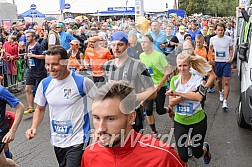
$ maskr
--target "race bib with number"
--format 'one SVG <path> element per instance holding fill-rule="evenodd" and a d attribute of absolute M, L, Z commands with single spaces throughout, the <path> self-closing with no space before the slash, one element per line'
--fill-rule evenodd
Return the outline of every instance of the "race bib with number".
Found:
<path fill-rule="evenodd" d="M 35 62 L 34 59 L 30 58 L 28 58 L 29 65 L 30 67 L 35 66 Z"/>
<path fill-rule="evenodd" d="M 225 51 L 216 51 L 216 57 L 221 58 L 225 58 L 226 56 L 226 55 Z"/>
<path fill-rule="evenodd" d="M 52 121 L 53 132 L 60 135 L 69 135 L 73 134 L 73 128 L 72 124 L 70 120 L 63 121 L 59 121 L 53 120 Z"/>
<path fill-rule="evenodd" d="M 165 53 L 171 53 L 173 49 L 172 47 L 166 47 L 165 49 Z"/>
<path fill-rule="evenodd" d="M 193 110 L 194 112 L 193 107 L 193 103 L 189 103 L 183 102 L 185 103 L 179 103 L 177 106 L 177 112 L 182 115 L 193 115 Z"/>
<path fill-rule="evenodd" d="M 154 73 L 152 67 L 148 67 L 147 69 L 150 75 L 154 75 Z"/>

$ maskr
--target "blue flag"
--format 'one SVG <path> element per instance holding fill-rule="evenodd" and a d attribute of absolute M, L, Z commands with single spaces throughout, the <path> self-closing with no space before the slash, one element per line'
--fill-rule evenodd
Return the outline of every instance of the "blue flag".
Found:
<path fill-rule="evenodd" d="M 64 10 L 65 8 L 65 0 L 59 0 L 60 10 Z"/>

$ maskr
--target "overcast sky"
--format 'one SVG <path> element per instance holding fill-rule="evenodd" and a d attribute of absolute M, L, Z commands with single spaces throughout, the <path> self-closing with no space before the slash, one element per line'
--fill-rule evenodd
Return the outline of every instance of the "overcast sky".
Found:
<path fill-rule="evenodd" d="M 65 0 L 65 2 L 71 4 L 71 9 L 69 10 L 73 10 L 80 13 L 84 11 L 89 12 L 93 12 L 99 10 L 99 11 L 103 11 L 107 9 L 107 7 L 115 7 L 126 6 L 126 0 Z M 54 11 L 54 12 L 59 10 L 59 0 L 15 0 L 16 6 L 17 4 L 18 12 L 19 14 L 24 12 L 25 11 L 30 9 L 30 5 L 32 4 L 36 4 L 38 10 L 42 12 L 50 12 Z M 170 3 L 168 4 L 169 8 L 172 7 L 174 0 L 144 0 L 144 8 L 150 12 L 152 12 L 152 10 L 162 9 L 166 9 L 166 2 Z M 135 0 L 128 0 L 128 2 L 127 6 L 129 7 L 133 7 L 135 3 Z M 10 3 L 14 2 L 12 1 L 14 0 L 0 0 L 0 2 L 2 1 L 6 1 Z"/>

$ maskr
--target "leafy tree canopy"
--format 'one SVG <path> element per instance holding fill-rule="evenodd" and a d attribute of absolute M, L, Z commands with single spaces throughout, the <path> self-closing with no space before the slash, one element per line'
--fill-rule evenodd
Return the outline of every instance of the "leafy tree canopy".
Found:
<path fill-rule="evenodd" d="M 206 14 L 214 16 L 235 16 L 235 12 L 236 8 L 239 4 L 239 0 L 179 0 L 179 8 L 185 10 L 187 15 L 189 15 L 197 13 L 201 13 L 205 15 Z"/>

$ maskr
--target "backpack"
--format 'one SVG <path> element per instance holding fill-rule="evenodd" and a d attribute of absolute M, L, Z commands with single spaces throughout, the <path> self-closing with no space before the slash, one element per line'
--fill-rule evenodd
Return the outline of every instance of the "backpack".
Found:
<path fill-rule="evenodd" d="M 83 97 L 87 94 L 84 93 L 83 81 L 84 83 L 84 76 L 77 74 L 73 72 L 72 71 L 72 75 L 76 84 L 80 95 Z M 51 76 L 48 77 L 42 80 L 43 90 L 43 94 L 45 97 L 45 93 L 47 89 L 50 82 L 51 82 L 52 78 Z"/>

